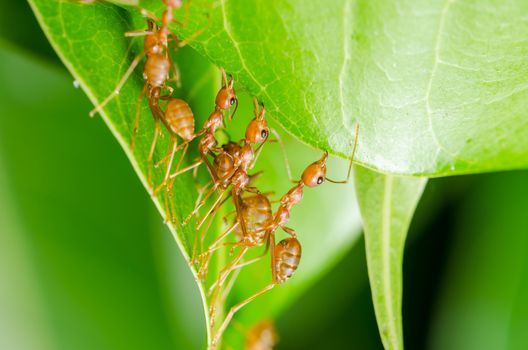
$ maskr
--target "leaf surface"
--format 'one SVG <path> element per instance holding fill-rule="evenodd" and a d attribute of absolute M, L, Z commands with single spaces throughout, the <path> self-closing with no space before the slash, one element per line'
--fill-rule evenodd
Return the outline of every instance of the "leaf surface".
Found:
<path fill-rule="evenodd" d="M 135 12 L 104 3 L 83 5 L 68 1 L 51 2 L 43 0 L 32 0 L 31 4 L 47 36 L 62 60 L 93 103 L 103 100 L 112 90 L 142 46 L 141 40 L 132 40 L 123 36 L 123 32 L 145 28 L 145 21 Z M 345 253 L 357 236 L 359 228 L 359 218 L 352 186 L 335 186 L 327 185 L 306 194 L 303 204 L 293 210 L 291 225 L 299 232 L 304 249 L 302 265 L 293 279 L 257 302 L 240 313 L 240 322 L 248 326 L 264 317 L 276 316 L 323 272 Z M 102 117 L 124 150 L 144 186 L 150 188 L 146 175 L 148 171 L 147 156 L 153 134 L 153 121 L 147 106 L 143 103 L 136 149 L 132 152 L 130 145 L 136 102 L 143 84 L 139 68 L 125 84 L 119 95 L 103 110 Z M 219 75 L 217 69 L 192 51 L 183 49 L 174 55 L 182 74 L 182 89 L 176 91 L 176 95 L 188 101 L 200 126 L 212 110 L 214 98 L 219 85 Z M 257 185 L 264 191 L 275 191 L 276 198 L 286 192 L 292 185 L 286 175 L 279 146 L 269 143 L 265 148 L 255 170 L 264 170 L 265 174 Z M 252 294 L 260 284 L 270 283 L 271 275 L 267 259 L 242 272 L 226 304 L 226 308 Z M 192 209 L 197 195 L 196 187 L 204 185 L 208 178 L 202 174 L 195 181 L 190 173 L 177 178 L 175 185 L 175 208 L 180 223 Z M 286 149 L 290 155 L 294 176 L 298 178 L 307 165 L 320 157 L 321 153 L 309 150 L 290 137 L 284 137 Z M 242 101 L 235 120 L 228 128 L 228 134 L 235 140 L 242 138 L 245 127 L 253 115 L 249 97 L 240 92 Z M 186 226 L 169 227 L 187 261 L 192 253 L 192 246 L 195 235 L 195 228 L 192 222 Z M 213 277 L 229 257 L 227 248 L 210 266 L 209 275 Z M 334 160 L 329 164 L 330 174 L 343 174 L 346 170 L 346 162 Z M 208 235 L 210 240 L 224 230 L 220 217 L 227 213 L 227 208 L 219 217 Z M 167 148 L 168 134 L 156 148 L 155 159 L 163 157 Z M 208 310 L 206 290 L 211 281 L 198 283 L 204 303 L 204 309 Z M 240 342 L 242 334 L 234 329 L 227 337 L 229 343 Z M 164 198 L 151 197 L 161 213 L 165 216 Z M 161 183 L 162 169 L 154 169 L 153 183 Z M 192 143 L 189 161 L 196 156 L 196 143 Z M 336 193 L 342 201 L 336 210 Z M 196 275 L 196 268 L 191 268 Z"/>
<path fill-rule="evenodd" d="M 176 32 L 185 36 L 201 28 L 207 31 L 190 44 L 215 63 L 226 68 L 252 93 L 264 101 L 279 123 L 299 139 L 312 146 L 343 156 L 349 156 L 355 123 L 362 125 L 357 160 L 364 166 L 388 173 L 440 176 L 528 167 L 528 44 L 528 2 L 521 0 L 443 0 L 425 1 L 417 0 L 391 1 L 341 0 L 328 2 L 295 0 L 253 1 L 196 1 L 192 2 L 193 20 L 188 28 L 173 27 Z M 157 1 L 144 1 L 145 7 Z"/>
<path fill-rule="evenodd" d="M 423 178 L 407 177 L 380 174 L 364 168 L 356 167 L 355 172 L 358 200 L 363 220 L 368 271 L 374 307 L 380 333 L 385 349 L 403 349 L 403 340 L 401 306 L 402 296 L 402 267 L 405 238 L 416 206 L 425 186 L 427 179 Z"/>

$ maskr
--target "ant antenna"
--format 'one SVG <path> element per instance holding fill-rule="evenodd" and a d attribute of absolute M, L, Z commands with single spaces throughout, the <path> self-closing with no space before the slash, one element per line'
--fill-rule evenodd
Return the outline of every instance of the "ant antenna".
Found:
<path fill-rule="evenodd" d="M 277 140 L 282 151 L 286 169 L 288 177 L 290 181 L 294 181 L 293 177 L 292 176 L 291 170 L 287 153 L 283 142 L 280 136 L 277 131 L 273 128 L 270 128 L 270 130 L 274 136 Z"/>
<path fill-rule="evenodd" d="M 326 180 L 332 183 L 343 184 L 344 184 L 348 183 L 351 173 L 353 163 L 357 146 L 358 142 L 359 124 L 356 124 L 355 133 L 355 138 L 352 152 L 351 156 L 346 180 L 338 181 L 332 180 L 327 177 Z M 325 151 L 325 154 L 328 155 L 328 151 Z"/>

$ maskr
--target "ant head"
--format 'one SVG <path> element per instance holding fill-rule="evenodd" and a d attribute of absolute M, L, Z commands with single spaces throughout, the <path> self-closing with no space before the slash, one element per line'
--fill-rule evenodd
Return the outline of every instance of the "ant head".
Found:
<path fill-rule="evenodd" d="M 315 187 L 321 184 L 325 181 L 326 177 L 326 162 L 328 157 L 328 153 L 324 152 L 323 156 L 317 161 L 309 165 L 303 172 L 301 180 L 306 186 L 311 187 Z"/>
<path fill-rule="evenodd" d="M 267 140 L 269 133 L 269 128 L 266 120 L 265 119 L 265 109 L 263 105 L 259 113 L 259 107 L 257 99 L 254 96 L 254 101 L 255 109 L 254 113 L 255 117 L 249 124 L 246 130 L 245 139 L 247 143 L 261 143 Z"/>
<path fill-rule="evenodd" d="M 223 86 L 219 91 L 216 97 L 216 107 L 222 109 L 228 109 L 235 105 L 235 110 L 230 118 L 231 120 L 238 106 L 238 100 L 233 86 L 235 82 L 231 76 L 228 82 L 225 71 L 222 68 Z"/>
<path fill-rule="evenodd" d="M 266 141 L 269 135 L 269 129 L 267 123 L 265 119 L 254 118 L 249 124 L 246 130 L 245 137 L 245 141 L 248 143 L 262 143 Z"/>

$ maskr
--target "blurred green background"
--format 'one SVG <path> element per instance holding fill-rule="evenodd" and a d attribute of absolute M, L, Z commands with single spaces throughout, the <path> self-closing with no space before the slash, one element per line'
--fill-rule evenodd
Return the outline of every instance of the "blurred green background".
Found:
<path fill-rule="evenodd" d="M 73 87 L 73 80 L 49 46 L 26 2 L 0 2 L 0 349 L 198 349 L 202 347 L 205 330 L 199 294 L 186 263 L 117 142 L 99 118 L 89 119 L 87 113 L 91 107 L 83 92 Z M 431 180 L 417 210 L 409 235 L 404 265 L 404 295 L 403 308 L 406 349 L 528 349 L 528 172 L 512 172 Z M 341 261 L 288 309 L 277 322 L 280 339 L 278 349 L 381 349 L 368 285 L 363 242 L 361 238 Z"/>

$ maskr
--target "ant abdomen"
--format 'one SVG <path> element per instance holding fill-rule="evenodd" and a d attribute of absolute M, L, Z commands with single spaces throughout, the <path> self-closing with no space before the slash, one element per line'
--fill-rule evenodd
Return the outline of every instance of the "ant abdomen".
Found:
<path fill-rule="evenodd" d="M 221 179 L 226 179 L 232 174 L 234 166 L 234 162 L 232 156 L 224 152 L 221 152 L 215 157 L 214 162 L 214 169 L 216 169 L 216 173 L 218 178 Z"/>
<path fill-rule="evenodd" d="M 172 98 L 169 102 L 166 108 L 165 115 L 165 121 L 168 128 L 174 133 L 180 136 L 183 140 L 188 141 L 192 140 L 194 137 L 195 121 L 193 113 L 191 109 L 188 104 L 184 101 L 180 99 L 176 99 Z"/>
<path fill-rule="evenodd" d="M 155 54 L 148 57 L 145 63 L 144 70 L 144 78 L 148 83 L 152 87 L 160 87 L 164 85 L 168 78 L 169 74 L 170 66 L 170 62 L 167 56 L 160 54 Z"/>
<path fill-rule="evenodd" d="M 276 246 L 275 249 L 275 268 L 276 274 L 274 277 L 276 283 L 280 284 L 284 282 L 293 275 L 293 274 L 297 269 L 300 262 L 302 252 L 301 243 L 295 238 L 292 237 L 281 240 Z"/>
<path fill-rule="evenodd" d="M 252 237 L 246 237 L 246 239 L 250 238 L 257 245 L 263 244 L 266 237 L 266 232 L 265 228 L 268 227 L 273 217 L 271 204 L 268 198 L 262 194 L 256 194 L 242 199 L 242 215 L 246 225 L 247 233 Z M 239 239 L 243 239 L 241 229 L 238 233 Z"/>

